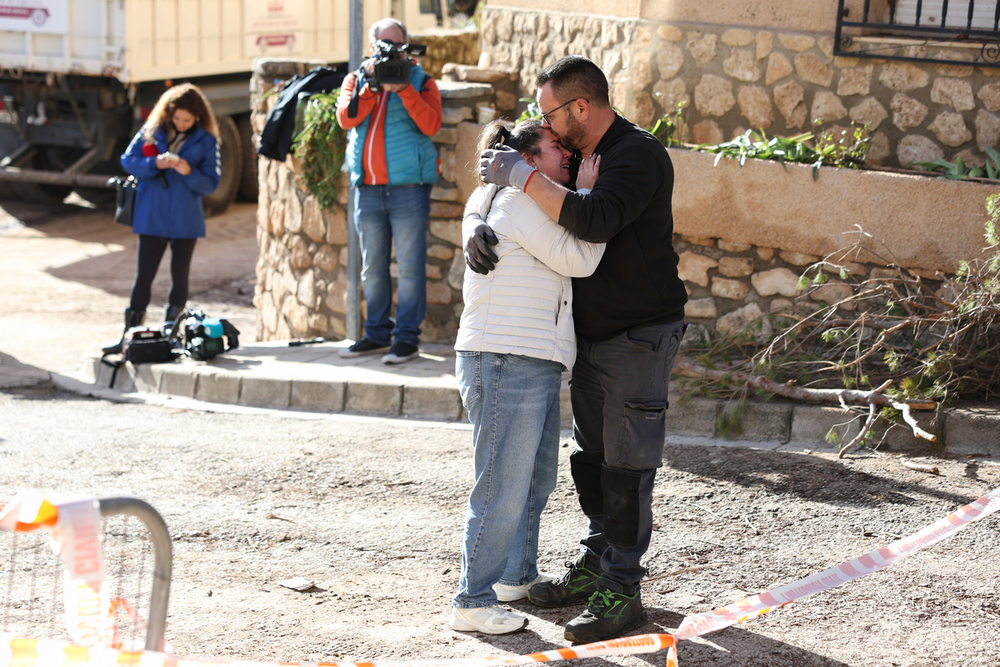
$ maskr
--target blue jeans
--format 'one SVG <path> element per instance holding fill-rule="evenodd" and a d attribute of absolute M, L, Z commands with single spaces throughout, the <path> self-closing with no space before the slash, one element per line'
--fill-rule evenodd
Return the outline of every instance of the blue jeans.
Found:
<path fill-rule="evenodd" d="M 601 572 L 601 576 L 624 586 L 629 594 L 636 589 L 645 572 L 640 562 L 650 543 L 652 528 L 652 494 L 656 469 L 662 465 L 669 380 L 674 360 L 686 328 L 684 321 L 633 329 L 607 341 L 593 341 L 577 335 L 577 357 L 573 370 L 571 389 L 576 447 L 571 455 L 571 468 L 581 507 L 587 518 L 587 533 L 581 544 L 588 568 Z"/>
<path fill-rule="evenodd" d="M 522 585 L 537 578 L 537 552 L 540 516 L 556 483 L 560 421 L 559 400 L 562 365 L 557 362 L 509 354 L 457 351 L 456 373 L 463 402 L 473 423 L 475 480 L 470 496 L 465 527 L 459 588 L 452 605 L 462 608 L 484 607 L 498 604 L 492 584 Z"/>
<path fill-rule="evenodd" d="M 393 339 L 414 345 L 419 344 L 420 326 L 426 313 L 426 237 L 432 185 L 393 186 L 363 185 L 355 189 L 355 223 L 362 253 L 362 280 L 368 315 L 364 323 L 365 337 L 381 345 L 389 345 Z M 393 242 L 399 271 L 395 326 L 390 318 L 393 289 L 390 273 L 390 264 Z"/>

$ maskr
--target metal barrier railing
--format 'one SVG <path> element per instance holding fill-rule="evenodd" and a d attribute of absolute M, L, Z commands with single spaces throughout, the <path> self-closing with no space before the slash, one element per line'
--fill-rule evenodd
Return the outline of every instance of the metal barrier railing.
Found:
<path fill-rule="evenodd" d="M 130 497 L 98 498 L 103 530 L 102 551 L 114 602 L 115 636 L 140 649 L 163 652 L 165 646 L 165 631 L 172 571 L 172 544 L 166 524 L 160 514 L 146 501 Z M 63 593 L 65 566 L 50 546 L 48 531 L 24 532 L 0 532 L 0 631 L 26 635 L 42 632 L 50 638 L 68 637 L 65 623 L 61 623 L 65 609 Z M 153 556 L 152 572 L 148 567 L 150 550 Z M 133 525 L 137 520 L 145 530 Z M 130 588 L 130 596 L 125 595 L 125 588 Z"/>
<path fill-rule="evenodd" d="M 148 503 L 140 499 L 128 497 L 99 498 L 101 513 L 104 517 L 123 515 L 133 516 L 143 522 L 149 532 L 153 548 L 154 560 L 153 577 L 149 602 L 149 612 L 146 629 L 145 650 L 163 651 L 165 644 L 165 631 L 172 571 L 172 544 L 167 526 L 161 515 Z"/>

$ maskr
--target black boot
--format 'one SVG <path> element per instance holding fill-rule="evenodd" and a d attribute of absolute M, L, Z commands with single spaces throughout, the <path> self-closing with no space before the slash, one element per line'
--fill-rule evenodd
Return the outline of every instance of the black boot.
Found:
<path fill-rule="evenodd" d="M 133 327 L 141 325 L 144 321 L 145 311 L 125 309 L 125 328 L 121 339 L 116 343 L 103 347 L 102 354 L 121 354 L 124 341 L 124 332 Z"/>
<path fill-rule="evenodd" d="M 531 587 L 528 593 L 529 601 L 538 606 L 551 608 L 568 606 L 587 602 L 597 589 L 597 583 L 600 577 L 600 567 L 587 567 L 586 554 L 580 554 L 575 562 L 567 562 L 568 572 L 559 580 L 542 582 Z"/>
<path fill-rule="evenodd" d="M 179 315 L 181 315 L 184 310 L 184 305 L 176 305 L 167 303 L 165 312 L 164 323 L 162 331 L 165 336 L 170 336 Z"/>
<path fill-rule="evenodd" d="M 609 579 L 602 578 L 597 582 L 595 591 L 588 601 L 588 610 L 565 625 L 564 638 L 575 644 L 585 644 L 619 637 L 646 624 L 648 620 L 648 615 L 642 604 L 640 591 L 638 585 L 633 586 L 627 591 L 625 586 Z"/>
<path fill-rule="evenodd" d="M 177 317 L 184 309 L 184 304 L 179 305 L 167 304 L 164 319 L 165 323 L 168 323 L 176 321 Z"/>

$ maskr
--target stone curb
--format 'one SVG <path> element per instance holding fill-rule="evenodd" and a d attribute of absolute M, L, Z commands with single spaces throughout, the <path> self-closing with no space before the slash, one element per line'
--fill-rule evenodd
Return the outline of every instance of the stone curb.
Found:
<path fill-rule="evenodd" d="M 327 345 L 327 350 L 298 348 L 294 354 L 273 344 L 260 344 L 207 363 L 184 359 L 172 363 L 123 366 L 118 372 L 113 391 L 128 394 L 155 394 L 251 408 L 308 411 L 457 422 L 467 421 L 453 372 L 453 359 L 445 345 L 426 353 L 425 365 L 386 367 L 375 358 L 343 360 L 335 355 L 341 345 Z M 743 432 L 737 436 L 742 441 L 791 443 L 819 448 L 830 447 L 826 434 L 835 429 L 841 443 L 852 441 L 863 423 L 863 416 L 834 407 L 802 404 L 784 400 L 748 401 L 741 423 Z M 943 412 L 940 424 L 933 424 L 933 413 L 914 413 L 921 427 L 938 435 L 936 444 L 917 439 L 902 425 L 876 432 L 881 451 L 933 451 L 961 454 L 1000 455 L 1000 411 L 984 408 L 957 408 Z M 727 407 L 726 401 L 698 398 L 685 401 L 673 401 L 667 413 L 668 441 L 670 435 L 722 438 L 717 420 Z M 113 370 L 95 357 L 86 360 L 76 379 L 86 385 L 108 389 Z M 564 384 L 561 401 L 564 429 L 571 429 L 572 422 L 568 385 Z"/>

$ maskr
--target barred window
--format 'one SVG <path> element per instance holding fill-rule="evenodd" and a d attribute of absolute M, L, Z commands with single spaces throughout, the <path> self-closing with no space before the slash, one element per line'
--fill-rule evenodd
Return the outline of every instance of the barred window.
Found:
<path fill-rule="evenodd" d="M 958 60 L 986 67 L 1000 67 L 1000 3 L 996 0 L 839 0 L 835 53 L 839 55 L 943 63 L 953 63 Z M 907 50 L 907 46 L 931 47 L 927 49 Z"/>
<path fill-rule="evenodd" d="M 944 0 L 898 0 L 893 23 L 904 25 L 942 27 L 961 29 L 996 30 L 998 2 Z"/>

